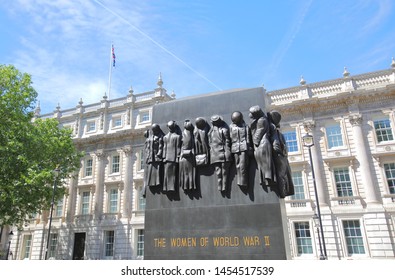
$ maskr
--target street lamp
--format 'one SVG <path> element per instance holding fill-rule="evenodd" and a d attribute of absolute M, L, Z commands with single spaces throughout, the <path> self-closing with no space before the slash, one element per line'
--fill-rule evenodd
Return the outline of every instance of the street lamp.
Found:
<path fill-rule="evenodd" d="M 312 157 L 311 148 L 314 144 L 314 141 L 313 136 L 308 133 L 302 137 L 303 145 L 308 148 L 309 154 L 310 163 L 312 172 L 314 191 L 316 199 L 317 213 L 316 212 L 313 218 L 317 221 L 316 223 L 318 235 L 320 250 L 321 252 L 320 259 L 323 260 L 327 259 L 327 255 L 325 242 L 323 228 L 321 215 L 317 189 L 315 177 L 314 168 Z M 319 229 L 321 232 L 321 237 L 320 236 Z M 322 244 L 321 242 L 321 238 L 322 236 Z M 322 249 L 323 247 L 323 251 L 322 253 Z"/>
<path fill-rule="evenodd" d="M 10 253 L 11 241 L 13 237 L 13 235 L 14 235 L 12 231 L 11 230 L 8 236 L 9 239 L 7 252 L 6 259 L 7 260 L 8 260 Z"/>
<path fill-rule="evenodd" d="M 325 260 L 326 258 L 323 253 L 321 237 L 320 236 L 320 225 L 321 225 L 319 216 L 318 216 L 316 212 L 313 216 L 313 220 L 315 225 L 318 237 L 320 252 L 320 260 Z"/>
<path fill-rule="evenodd" d="M 48 256 L 48 252 L 50 240 L 50 236 L 52 220 L 53 212 L 54 200 L 56 191 L 57 183 L 57 178 L 60 172 L 60 170 L 57 166 L 56 169 L 54 171 L 54 184 L 52 196 L 50 214 L 49 221 L 48 234 L 47 239 L 45 256 L 45 260 L 47 260 Z"/>

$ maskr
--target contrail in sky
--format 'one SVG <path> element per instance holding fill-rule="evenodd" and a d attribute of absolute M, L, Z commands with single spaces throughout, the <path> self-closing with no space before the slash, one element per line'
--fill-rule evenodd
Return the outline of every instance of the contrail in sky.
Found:
<path fill-rule="evenodd" d="M 222 91 L 222 89 L 215 84 L 210 80 L 200 73 L 198 72 L 177 56 L 159 43 L 147 34 L 132 24 L 120 15 L 106 6 L 104 4 L 97 0 L 92 0 L 109 12 L 121 20 L 134 29 L 149 40 L 154 44 L 174 58 L 180 62 L 193 72 L 205 80 L 219 90 Z"/>
<path fill-rule="evenodd" d="M 269 69 L 270 73 L 268 78 L 273 77 L 275 74 L 285 55 L 288 51 L 292 45 L 296 37 L 299 32 L 302 25 L 310 7 L 313 1 L 314 0 L 311 0 L 305 4 L 298 16 L 295 22 L 285 36 L 284 36 L 282 41 L 274 56 L 273 60 Z"/>

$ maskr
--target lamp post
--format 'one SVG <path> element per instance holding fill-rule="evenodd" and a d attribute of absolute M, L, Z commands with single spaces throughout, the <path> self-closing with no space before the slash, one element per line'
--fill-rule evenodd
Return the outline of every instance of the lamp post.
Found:
<path fill-rule="evenodd" d="M 57 183 L 57 178 L 59 174 L 60 171 L 58 167 L 56 167 L 56 169 L 54 171 L 54 184 L 52 196 L 50 213 L 49 222 L 48 232 L 47 239 L 45 255 L 45 260 L 47 260 L 48 256 L 48 252 L 50 240 L 51 227 L 52 221 L 53 212 L 54 200 L 56 191 Z"/>
<path fill-rule="evenodd" d="M 302 137 L 303 143 L 304 146 L 308 148 L 309 154 L 310 163 L 311 167 L 313 180 L 314 192 L 316 198 L 317 214 L 316 212 L 313 218 L 317 220 L 316 224 L 317 226 L 318 237 L 320 249 L 320 259 L 322 260 L 326 260 L 327 258 L 327 254 L 324 236 L 322 221 L 319 202 L 314 170 L 314 167 L 312 157 L 311 148 L 314 144 L 314 141 L 313 136 L 308 133 Z M 321 238 L 320 235 L 319 230 L 320 232 L 321 230 Z M 322 241 L 321 239 L 322 236 Z"/>
<path fill-rule="evenodd" d="M 6 260 L 8 260 L 10 252 L 11 242 L 12 239 L 14 234 L 13 233 L 11 230 L 8 237 L 9 238 L 8 247 L 7 251 Z"/>
<path fill-rule="evenodd" d="M 322 240 L 321 242 L 320 231 L 320 225 L 321 225 L 319 216 L 318 216 L 316 212 L 313 216 L 313 220 L 315 225 L 318 237 L 320 252 L 320 260 L 325 260 L 326 258 L 323 253 Z"/>

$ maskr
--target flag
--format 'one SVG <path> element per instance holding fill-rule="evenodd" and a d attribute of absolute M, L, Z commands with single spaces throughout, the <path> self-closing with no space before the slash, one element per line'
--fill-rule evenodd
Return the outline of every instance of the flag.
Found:
<path fill-rule="evenodd" d="M 112 45 L 112 64 L 114 68 L 115 66 L 115 60 L 116 58 L 114 50 L 114 45 Z"/>

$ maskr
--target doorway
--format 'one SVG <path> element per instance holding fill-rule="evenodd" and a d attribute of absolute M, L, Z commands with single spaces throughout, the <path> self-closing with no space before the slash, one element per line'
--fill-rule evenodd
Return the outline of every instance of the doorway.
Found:
<path fill-rule="evenodd" d="M 73 260 L 83 260 L 84 258 L 85 245 L 86 233 L 84 232 L 80 233 L 75 233 L 74 243 L 73 254 Z"/>

